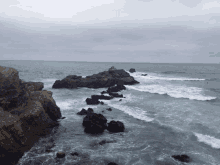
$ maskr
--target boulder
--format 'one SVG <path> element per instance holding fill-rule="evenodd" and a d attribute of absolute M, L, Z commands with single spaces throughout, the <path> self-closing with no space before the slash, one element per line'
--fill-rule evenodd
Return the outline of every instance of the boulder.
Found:
<path fill-rule="evenodd" d="M 101 102 L 97 99 L 87 98 L 86 101 L 87 105 L 96 105 L 100 103 Z"/>
<path fill-rule="evenodd" d="M 147 76 L 147 74 L 141 74 L 141 76 Z"/>
<path fill-rule="evenodd" d="M 186 162 L 187 163 L 191 161 L 191 158 L 189 156 L 185 155 L 173 155 L 172 157 L 177 160 L 182 162 Z"/>
<path fill-rule="evenodd" d="M 121 85 L 131 85 L 139 83 L 128 73 L 125 70 L 121 69 L 110 68 L 108 71 L 101 72 L 97 74 L 94 74 L 90 76 L 86 76 L 85 78 L 80 77 L 82 76 L 70 75 L 61 80 L 56 80 L 52 87 L 53 88 L 66 88 L 73 89 L 78 87 L 97 88 L 110 87 L 116 85 L 116 84 Z"/>
<path fill-rule="evenodd" d="M 134 68 L 132 68 L 128 71 L 131 73 L 136 72 Z"/>
<path fill-rule="evenodd" d="M 119 121 L 116 121 L 112 120 L 109 124 L 108 122 L 107 130 L 110 132 L 123 132 L 125 128 L 123 123 Z"/>
<path fill-rule="evenodd" d="M 107 125 L 107 120 L 102 114 L 90 113 L 85 117 L 84 117 L 82 126 L 83 125 L 85 128 L 84 132 L 85 131 L 87 133 L 96 134 L 101 133 L 106 129 Z"/>
<path fill-rule="evenodd" d="M 118 92 L 122 90 L 126 90 L 126 87 L 123 85 L 115 85 L 117 86 L 109 87 L 107 90 L 108 94 L 110 92 Z"/>
<path fill-rule="evenodd" d="M 118 100 L 121 101 L 122 101 L 122 99 Z"/>

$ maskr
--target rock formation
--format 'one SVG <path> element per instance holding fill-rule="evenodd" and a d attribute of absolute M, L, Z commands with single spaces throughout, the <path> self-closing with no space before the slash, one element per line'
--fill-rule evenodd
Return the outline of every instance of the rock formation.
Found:
<path fill-rule="evenodd" d="M 70 75 L 61 80 L 56 80 L 52 87 L 53 88 L 67 88 L 71 89 L 79 87 L 98 88 L 108 87 L 113 86 L 117 84 L 122 85 L 131 85 L 139 83 L 139 82 L 135 80 L 132 76 L 124 70 L 123 69 L 119 69 L 119 70 L 112 67 L 107 71 L 101 72 L 97 74 L 94 74 L 90 76 L 86 76 L 86 78 L 82 78 L 82 76 Z"/>
<path fill-rule="evenodd" d="M 40 136 L 45 135 L 49 133 L 51 127 L 58 125 L 57 119 L 61 118 L 61 114 L 60 109 L 56 104 L 52 96 L 52 92 L 48 91 L 42 91 L 43 87 L 43 83 L 39 82 L 24 82 L 19 78 L 18 71 L 12 68 L 0 66 L 0 131 L 0 157 L 1 161 L 8 165 L 12 164 L 16 164 L 19 159 L 23 154 L 26 151 L 37 141 Z"/>

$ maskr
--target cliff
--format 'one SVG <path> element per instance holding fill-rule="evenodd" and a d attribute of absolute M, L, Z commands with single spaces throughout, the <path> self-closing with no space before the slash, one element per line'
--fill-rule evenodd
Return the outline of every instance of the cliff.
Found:
<path fill-rule="evenodd" d="M 52 92 L 50 91 L 42 90 L 44 86 L 42 82 L 25 82 L 20 79 L 18 71 L 12 68 L 0 66 L 0 160 L 5 162 L 5 164 L 16 164 L 19 159 L 23 154 L 26 151 L 42 136 L 47 135 L 50 131 L 52 127 L 58 125 L 57 119 L 61 118 L 61 114 L 60 109 L 56 104 L 52 96 Z"/>

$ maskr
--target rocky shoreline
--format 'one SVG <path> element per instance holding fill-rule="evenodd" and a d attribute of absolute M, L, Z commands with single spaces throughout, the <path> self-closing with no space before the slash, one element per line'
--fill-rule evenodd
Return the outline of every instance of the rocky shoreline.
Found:
<path fill-rule="evenodd" d="M 51 133 L 52 128 L 59 125 L 58 119 L 64 119 L 61 114 L 60 109 L 52 97 L 52 91 L 41 90 L 44 88 L 44 84 L 40 82 L 25 82 L 20 79 L 18 75 L 18 71 L 12 68 L 2 67 L 0 66 L 0 111 L 1 117 L 0 130 L 0 160 L 8 163 L 9 164 L 15 165 L 22 156 L 24 152 L 29 150 L 38 140 L 41 137 Z M 87 105 L 106 104 L 99 100 L 110 100 L 116 98 L 125 98 L 122 94 L 116 93 L 126 89 L 125 85 L 129 85 L 138 84 L 139 82 L 134 79 L 130 74 L 123 70 L 118 70 L 112 67 L 107 71 L 102 72 L 83 78 L 81 76 L 71 75 L 68 76 L 62 80 L 56 80 L 52 88 L 58 89 L 62 88 L 75 89 L 79 87 L 96 88 L 108 87 L 106 91 L 102 91 L 100 95 L 91 95 L 91 98 L 87 98 L 85 101 Z M 103 114 L 94 112 L 93 108 L 88 108 L 88 110 L 83 109 L 76 115 L 85 115 L 82 121 L 82 125 L 86 134 L 90 134 L 101 135 L 106 130 L 111 133 L 125 132 L 125 127 L 124 122 L 112 120 L 107 123 L 107 119 Z M 186 155 L 173 155 L 172 158 L 182 162 L 189 162 L 192 160 Z M 56 159 L 63 159 L 67 153 L 63 152 L 56 152 Z M 107 143 L 111 143 L 112 141 L 101 140 L 99 144 L 100 145 Z M 53 145 L 49 143 L 46 152 L 50 152 Z M 80 154 L 76 152 L 70 154 L 76 158 Z M 135 68 L 130 68 L 131 73 L 135 72 Z M 117 165 L 115 162 L 109 162 L 108 165 L 112 164 Z M 106 111 L 112 111 L 112 108 L 107 108 Z"/>
<path fill-rule="evenodd" d="M 42 82 L 25 82 L 20 79 L 18 71 L 12 68 L 0 66 L 0 132 L 0 159 L 4 164 L 13 165 L 21 158 L 25 151 L 29 150 L 38 139 L 42 136 L 49 134 L 52 127 L 56 126 L 59 124 L 57 120 L 62 117 L 60 109 L 56 104 L 52 96 L 52 92 L 50 91 L 42 90 L 44 86 Z"/>

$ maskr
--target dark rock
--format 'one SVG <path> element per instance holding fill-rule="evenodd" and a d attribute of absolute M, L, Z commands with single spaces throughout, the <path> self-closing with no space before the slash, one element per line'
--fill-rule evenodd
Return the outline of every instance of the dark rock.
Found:
<path fill-rule="evenodd" d="M 100 104 L 103 105 L 104 105 L 104 102 L 101 101 Z"/>
<path fill-rule="evenodd" d="M 109 123 L 108 124 L 107 130 L 111 132 L 123 132 L 125 128 L 123 123 L 119 121 L 113 121 L 115 120 L 112 121 Z"/>
<path fill-rule="evenodd" d="M 136 72 L 134 68 L 132 68 L 128 71 L 131 73 Z"/>
<path fill-rule="evenodd" d="M 108 165 L 119 165 L 113 162 L 109 162 Z"/>
<path fill-rule="evenodd" d="M 78 156 L 80 155 L 76 152 L 71 153 L 72 156 Z"/>
<path fill-rule="evenodd" d="M 112 109 L 111 108 L 107 108 L 108 111 L 112 111 Z"/>
<path fill-rule="evenodd" d="M 117 93 L 112 93 L 112 92 L 108 94 L 111 96 L 119 98 L 118 97 L 124 98 L 123 97 L 122 93 L 121 95 Z"/>
<path fill-rule="evenodd" d="M 189 156 L 185 155 L 173 155 L 172 157 L 177 160 L 183 162 L 187 162 L 187 163 L 191 161 L 191 158 Z"/>
<path fill-rule="evenodd" d="M 121 101 L 122 101 L 122 99 L 118 100 Z"/>
<path fill-rule="evenodd" d="M 107 91 L 102 91 L 101 93 L 102 95 L 108 93 Z"/>
<path fill-rule="evenodd" d="M 111 71 L 115 70 L 117 69 L 113 66 L 108 70 Z"/>
<path fill-rule="evenodd" d="M 116 85 L 118 86 L 109 87 L 107 90 L 108 94 L 110 92 L 118 92 L 122 90 L 126 90 L 126 87 L 123 85 Z"/>
<path fill-rule="evenodd" d="M 114 98 L 110 96 L 98 95 L 92 95 L 91 98 L 94 99 L 98 99 L 109 100 Z"/>
<path fill-rule="evenodd" d="M 97 144 L 102 145 L 103 145 L 107 143 L 113 143 L 117 141 L 113 140 L 115 141 L 105 140 L 103 140 Z"/>
<path fill-rule="evenodd" d="M 89 113 L 94 113 L 94 110 L 92 108 L 88 108 L 87 111 Z"/>
<path fill-rule="evenodd" d="M 61 158 L 65 157 L 65 153 L 63 152 L 57 152 L 56 156 L 58 157 L 56 158 Z"/>
<path fill-rule="evenodd" d="M 96 105 L 100 103 L 101 102 L 97 99 L 95 99 L 87 98 L 86 101 L 87 104 L 90 105 Z"/>
<path fill-rule="evenodd" d="M 97 88 L 110 87 L 116 85 L 116 84 L 121 85 L 131 85 L 139 83 L 128 73 L 125 70 L 121 69 L 110 68 L 109 71 L 99 72 L 101 73 L 90 75 L 92 76 L 87 76 L 84 78 L 80 77 L 82 76 L 70 75 L 61 80 L 56 80 L 52 87 L 53 88 L 68 88 L 73 89 L 78 87 Z"/>
<path fill-rule="evenodd" d="M 65 119 L 67 117 L 61 117 L 61 119 Z"/>
<path fill-rule="evenodd" d="M 81 115 L 87 115 L 89 113 L 94 113 L 93 109 L 92 108 L 88 108 L 88 110 L 85 110 L 84 108 L 79 112 L 76 114 Z"/>
<path fill-rule="evenodd" d="M 87 115 L 87 110 L 83 109 L 81 111 L 76 114 L 80 115 Z"/>
<path fill-rule="evenodd" d="M 141 76 L 147 76 L 147 74 L 141 74 Z"/>
<path fill-rule="evenodd" d="M 104 112 L 103 110 L 102 112 Z"/>
<path fill-rule="evenodd" d="M 94 134 L 98 133 L 102 133 L 107 126 L 107 120 L 102 114 L 90 113 L 91 114 L 87 114 L 87 115 L 83 120 L 83 124 L 82 124 L 85 128 L 84 132 Z"/>

